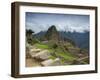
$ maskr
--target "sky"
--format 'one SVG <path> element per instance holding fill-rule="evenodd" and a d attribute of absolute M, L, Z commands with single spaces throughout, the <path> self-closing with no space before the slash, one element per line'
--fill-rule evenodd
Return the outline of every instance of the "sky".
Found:
<path fill-rule="evenodd" d="M 89 24 L 90 26 L 90 16 L 88 15 L 84 15 L 70 14 L 60 14 L 56 13 L 58 14 L 50 13 L 40 13 L 26 12 L 25 17 L 25 23 L 26 29 L 32 29 L 35 33 L 39 33 L 40 31 L 44 31 L 48 30 L 49 27 L 53 25 L 55 25 L 58 31 L 64 31 L 69 32 L 67 31 L 74 32 L 72 31 L 80 32 L 81 32 L 81 33 L 85 31 L 89 31 L 89 26 L 90 28 Z"/>

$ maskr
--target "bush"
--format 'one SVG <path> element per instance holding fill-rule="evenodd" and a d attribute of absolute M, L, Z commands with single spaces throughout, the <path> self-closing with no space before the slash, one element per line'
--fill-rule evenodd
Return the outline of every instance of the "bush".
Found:
<path fill-rule="evenodd" d="M 33 39 L 28 39 L 27 42 L 32 45 L 36 43 L 37 43 L 41 42 L 39 40 L 34 38 L 35 39 L 31 38 Z"/>
<path fill-rule="evenodd" d="M 34 40 L 33 38 L 31 43 L 32 45 L 40 42 L 39 40 L 34 38 Z"/>
<path fill-rule="evenodd" d="M 56 43 L 52 45 L 52 46 L 55 50 L 58 46 Z"/>

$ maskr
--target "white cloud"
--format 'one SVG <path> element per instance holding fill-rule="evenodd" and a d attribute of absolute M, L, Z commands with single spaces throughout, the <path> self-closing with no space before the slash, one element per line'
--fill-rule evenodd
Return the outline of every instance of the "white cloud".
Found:
<path fill-rule="evenodd" d="M 89 16 L 87 15 L 68 15 L 70 14 L 66 15 L 62 15 L 64 14 L 59 15 L 55 14 L 57 15 L 53 14 L 46 14 L 32 13 L 28 13 L 28 15 L 26 17 L 26 28 L 28 29 L 32 29 L 35 33 L 39 33 L 38 32 L 47 30 L 51 25 L 55 25 L 57 29 L 57 30 L 62 31 L 67 31 L 74 32 L 72 31 L 80 32 L 89 31 L 89 24 L 90 26 L 89 21 Z"/>

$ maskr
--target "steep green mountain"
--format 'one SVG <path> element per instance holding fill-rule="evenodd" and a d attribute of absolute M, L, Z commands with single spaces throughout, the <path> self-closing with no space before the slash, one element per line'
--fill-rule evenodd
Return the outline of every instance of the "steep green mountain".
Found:
<path fill-rule="evenodd" d="M 55 25 L 52 25 L 47 31 L 44 36 L 44 39 L 49 40 L 58 41 L 59 39 L 59 32 L 57 30 Z"/>

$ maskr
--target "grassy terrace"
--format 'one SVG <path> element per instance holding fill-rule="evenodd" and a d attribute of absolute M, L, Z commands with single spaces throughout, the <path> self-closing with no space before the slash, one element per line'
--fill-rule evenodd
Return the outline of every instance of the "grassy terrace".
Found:
<path fill-rule="evenodd" d="M 44 49 L 49 49 L 49 46 L 45 44 L 40 43 L 36 43 L 35 45 L 37 48 Z"/>
<path fill-rule="evenodd" d="M 36 47 L 41 49 L 45 49 L 49 51 L 51 51 L 49 52 L 54 54 L 51 54 L 50 59 L 54 59 L 58 57 L 62 58 L 61 61 L 61 62 L 70 61 L 70 62 L 74 60 L 75 60 L 75 56 L 71 54 L 67 51 L 64 51 L 63 48 L 59 47 L 55 49 L 50 47 L 50 45 L 49 44 L 37 43 L 35 45 Z"/>

